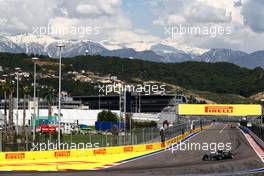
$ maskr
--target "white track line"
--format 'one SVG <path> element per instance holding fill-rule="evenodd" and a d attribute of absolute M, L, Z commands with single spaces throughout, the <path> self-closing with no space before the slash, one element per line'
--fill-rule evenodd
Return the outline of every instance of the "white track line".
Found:
<path fill-rule="evenodd" d="M 158 154 L 163 152 L 167 152 L 169 150 L 161 149 L 161 151 L 155 152 L 151 153 L 153 154 L 148 154 L 144 156 L 144 154 L 141 158 L 140 156 L 135 158 L 136 159 L 133 159 L 119 163 L 117 164 L 119 165 L 131 162 L 137 160 L 148 157 Z M 199 134 L 200 134 L 205 130 L 201 131 L 200 131 L 195 134 L 192 135 L 194 136 L 189 137 L 189 139 L 185 140 L 183 143 L 189 140 L 190 138 L 191 139 Z M 188 137 L 187 135 L 186 139 Z M 112 165 L 111 167 L 113 167 Z"/>
<path fill-rule="evenodd" d="M 223 129 L 219 131 L 221 132 L 219 133 L 222 133 L 224 129 L 229 125 L 227 123 L 224 128 L 223 126 Z"/>

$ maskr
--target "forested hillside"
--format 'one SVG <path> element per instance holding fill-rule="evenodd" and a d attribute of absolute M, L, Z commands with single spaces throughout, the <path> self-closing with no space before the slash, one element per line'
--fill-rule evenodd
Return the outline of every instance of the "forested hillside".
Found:
<path fill-rule="evenodd" d="M 121 80 L 129 83 L 152 80 L 166 83 L 176 85 L 189 90 L 206 91 L 223 94 L 234 94 L 248 97 L 264 90 L 264 70 L 260 68 L 257 68 L 253 70 L 242 68 L 233 64 L 227 63 L 184 62 L 182 63 L 159 63 L 130 59 L 122 59 L 115 57 L 89 56 L 80 56 L 82 57 L 67 58 L 63 59 L 63 89 L 69 91 L 76 95 L 85 94 L 95 94 L 94 85 L 87 83 L 82 83 L 77 81 L 73 81 L 69 75 L 67 75 L 68 71 L 79 71 L 84 70 L 96 73 L 103 76 L 109 74 L 117 76 Z M 0 66 L 2 66 L 4 70 L 1 75 L 1 79 L 4 79 L 3 74 L 14 74 L 14 67 L 21 67 L 23 71 L 33 73 L 33 63 L 30 58 L 33 57 L 22 54 L 14 54 L 0 53 Z M 58 60 L 45 57 L 40 57 L 39 63 L 37 69 L 42 75 L 49 73 L 56 75 L 58 75 Z M 39 83 L 56 84 L 56 78 L 40 78 Z M 28 81 L 29 83 L 32 78 L 32 73 L 31 76 Z"/>

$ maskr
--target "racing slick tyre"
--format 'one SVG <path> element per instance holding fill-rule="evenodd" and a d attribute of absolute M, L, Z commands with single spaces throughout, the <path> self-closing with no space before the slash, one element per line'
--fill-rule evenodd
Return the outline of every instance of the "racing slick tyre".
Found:
<path fill-rule="evenodd" d="M 208 161 L 209 160 L 209 156 L 206 154 L 205 154 L 202 159 L 204 161 Z"/>

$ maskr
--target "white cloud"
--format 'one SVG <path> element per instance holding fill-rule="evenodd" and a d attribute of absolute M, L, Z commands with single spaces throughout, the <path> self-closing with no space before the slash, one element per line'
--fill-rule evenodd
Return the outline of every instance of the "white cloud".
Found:
<path fill-rule="evenodd" d="M 80 13 L 81 14 L 86 15 L 86 17 L 94 17 L 98 18 L 98 17 L 106 15 L 109 16 L 113 15 L 118 14 L 118 11 L 120 11 L 119 7 L 120 9 L 121 1 L 119 0 L 115 0 L 109 1 L 103 0 L 91 1 L 87 0 L 89 1 L 82 2 L 78 4 L 77 3 L 76 11 Z"/>
<path fill-rule="evenodd" d="M 36 31 L 37 28 L 46 28 L 47 34 L 51 34 L 53 36 L 69 39 L 79 39 L 104 40 L 111 37 L 116 40 L 130 42 L 140 40 L 141 36 L 148 35 L 145 31 L 135 28 L 133 28 L 129 19 L 121 9 L 122 1 L 120 0 L 76 0 L 72 1 L 66 0 L 22 0 L 10 0 L 0 4 L 0 12 L 1 10 L 0 18 L 2 22 L 0 25 L 0 32 L 13 34 L 22 33 L 30 33 Z M 82 27 L 89 31 L 84 36 L 82 33 L 76 34 L 73 29 L 81 31 Z M 91 31 L 88 30 L 93 30 L 96 28 L 100 32 Z M 121 33 L 122 39 L 117 33 Z M 51 28 L 53 32 L 47 31 Z"/>
<path fill-rule="evenodd" d="M 171 15 L 167 15 L 158 19 L 153 21 L 153 24 L 156 25 L 164 26 L 167 25 L 174 25 L 185 24 L 186 22 L 185 18 L 182 16 L 173 14 Z"/>
<path fill-rule="evenodd" d="M 157 19 L 153 21 L 153 24 L 162 25 L 177 25 L 182 24 L 182 25 L 187 23 L 189 24 L 210 23 L 229 23 L 232 19 L 232 13 L 227 9 L 223 7 L 223 3 L 218 3 L 214 1 L 216 3 L 210 3 L 213 1 L 209 0 L 195 0 L 191 1 L 187 0 L 178 0 L 174 1 L 168 0 L 163 3 L 169 4 L 165 10 L 168 13 L 163 13 L 163 15 Z M 231 6 L 232 8 L 232 2 L 230 2 Z M 177 9 L 178 10 L 173 10 L 173 9 Z M 224 0 L 222 1 L 226 1 L 228 0 Z M 218 6 L 215 4 L 219 4 Z"/>
<path fill-rule="evenodd" d="M 240 4 L 240 0 L 166 0 L 146 0 L 153 13 L 153 18 L 131 19 L 128 13 L 124 12 L 122 4 L 129 2 L 122 0 L 41 0 L 2 0 L 0 6 L 0 32 L 13 34 L 22 33 L 33 32 L 34 27 L 48 26 L 57 27 L 68 30 L 71 28 L 90 27 L 98 27 L 100 31 L 99 35 L 90 34 L 90 35 L 75 35 L 69 32 L 59 36 L 68 39 L 74 38 L 94 40 L 98 41 L 110 39 L 119 42 L 128 44 L 138 49 L 145 48 L 151 43 L 158 41 L 163 37 L 164 26 L 171 25 L 184 25 L 205 26 L 209 27 L 215 25 L 230 26 L 232 30 L 232 35 L 222 35 L 215 38 L 200 36 L 177 36 L 177 44 L 206 48 L 219 47 L 227 47 L 251 51 L 261 49 L 264 38 L 264 26 L 262 22 L 264 19 L 264 11 L 263 13 L 264 4 L 262 0 L 243 0 Z M 153 19 L 152 22 L 153 26 L 142 27 L 146 19 Z M 136 20 L 140 21 L 140 27 L 132 23 Z M 152 33 L 157 35 L 153 37 Z"/>
<path fill-rule="evenodd" d="M 37 25 L 45 24 L 53 15 L 53 11 L 56 5 L 53 0 L 47 0 L 43 1 L 41 0 L 39 1 L 29 0 L 21 2 L 21 0 L 11 0 L 7 1 L 8 0 L 4 1 L 0 4 L 0 19 L 4 19 L 5 18 L 7 20 L 6 25 L 1 25 L 0 28 L 1 32 L 13 32 L 11 33 L 20 32 L 27 32 L 32 29 L 32 26 Z"/>
<path fill-rule="evenodd" d="M 250 0 L 243 4 L 242 10 L 241 13 L 243 16 L 244 21 L 245 25 L 247 25 L 254 31 L 259 33 L 263 33 L 264 31 L 264 22 L 263 24 L 264 18 L 264 10 L 263 12 L 264 6 L 264 1 L 262 0 Z"/>
<path fill-rule="evenodd" d="M 111 33 L 112 34 L 107 36 L 111 36 L 108 40 L 108 42 L 117 43 L 119 43 L 119 48 L 127 47 L 128 48 L 132 48 L 138 51 L 148 50 L 150 47 L 152 45 L 160 40 L 160 38 L 146 33 L 144 30 L 140 29 L 137 29 L 133 31 L 127 30 L 116 30 L 111 32 Z"/>
<path fill-rule="evenodd" d="M 219 23 L 230 22 L 232 19 L 231 13 L 228 13 L 226 9 L 209 5 L 203 2 L 196 1 L 192 1 L 194 2 L 190 4 L 186 7 L 184 15 L 188 22 L 191 23 Z"/>
<path fill-rule="evenodd" d="M 241 1 L 237 0 L 222 0 L 218 1 L 214 0 L 167 0 L 163 1 L 165 8 L 155 20 L 153 20 L 153 25 L 160 26 L 163 31 L 165 26 L 176 26 L 178 25 L 198 27 L 206 27 L 208 28 L 215 25 L 219 25 L 223 27 L 230 27 L 232 32 L 231 34 L 225 35 L 219 35 L 213 38 L 209 36 L 183 35 L 176 36 L 175 42 L 181 45 L 186 45 L 194 47 L 209 48 L 227 48 L 240 49 L 248 52 L 263 49 L 262 45 L 264 38 L 264 26 L 262 22 L 264 19 L 264 11 L 263 13 L 264 4 L 264 0 L 245 0 Z"/>
<path fill-rule="evenodd" d="M 76 8 L 77 12 L 78 12 L 82 14 L 89 15 L 98 15 L 100 14 L 100 10 L 95 6 L 88 4 L 79 4 L 79 6 L 78 4 Z"/>

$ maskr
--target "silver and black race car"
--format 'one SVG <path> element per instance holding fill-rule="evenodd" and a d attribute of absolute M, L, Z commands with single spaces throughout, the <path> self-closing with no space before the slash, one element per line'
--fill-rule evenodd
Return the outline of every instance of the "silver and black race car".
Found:
<path fill-rule="evenodd" d="M 211 154 L 207 154 L 203 155 L 203 156 L 202 160 L 205 161 L 214 161 L 221 160 L 232 159 L 234 158 L 232 153 L 229 151 L 225 151 L 219 150 L 215 153 Z"/>

